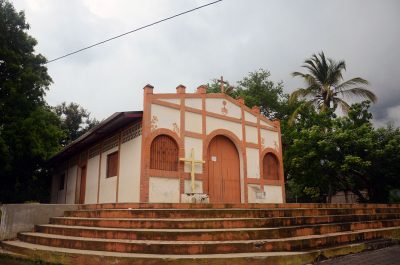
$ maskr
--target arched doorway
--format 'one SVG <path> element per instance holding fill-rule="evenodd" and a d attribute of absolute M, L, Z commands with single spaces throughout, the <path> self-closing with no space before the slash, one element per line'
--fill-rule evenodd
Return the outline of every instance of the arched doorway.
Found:
<path fill-rule="evenodd" d="M 272 153 L 268 153 L 264 156 L 263 161 L 263 178 L 267 180 L 279 180 L 279 162 L 277 156 Z"/>
<path fill-rule="evenodd" d="M 228 138 L 222 135 L 216 135 L 211 141 L 208 148 L 208 156 L 207 160 L 208 166 L 208 185 L 210 202 L 219 203 L 240 203 L 241 198 L 240 193 L 240 161 L 238 152 L 233 142 Z"/>

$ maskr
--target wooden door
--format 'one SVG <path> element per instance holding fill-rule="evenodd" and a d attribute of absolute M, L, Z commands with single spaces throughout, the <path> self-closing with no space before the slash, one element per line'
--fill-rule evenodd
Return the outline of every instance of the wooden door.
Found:
<path fill-rule="evenodd" d="M 81 173 L 80 190 L 79 203 L 82 204 L 86 203 L 85 202 L 85 198 L 86 182 L 86 166 L 82 166 L 84 167 L 81 167 Z"/>
<path fill-rule="evenodd" d="M 240 203 L 240 162 L 238 152 L 233 142 L 226 137 L 220 135 L 213 138 L 210 143 L 208 150 L 208 164 L 209 192 L 210 202 L 217 203 Z"/>

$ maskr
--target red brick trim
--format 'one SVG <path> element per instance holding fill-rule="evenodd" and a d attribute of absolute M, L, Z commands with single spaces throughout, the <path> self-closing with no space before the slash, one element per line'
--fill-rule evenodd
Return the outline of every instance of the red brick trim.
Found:
<path fill-rule="evenodd" d="M 184 140 L 186 127 L 185 124 L 185 91 L 185 87 L 181 85 L 177 87 L 177 90 L 179 94 L 180 98 L 180 128 L 179 132 L 180 132 L 181 145 L 179 148 L 179 158 L 185 157 L 185 142 Z M 183 163 L 179 162 L 178 166 L 179 176 L 179 180 L 180 194 L 184 194 L 184 169 L 185 163 Z M 179 203 L 181 200 L 181 196 L 179 196 Z"/>
<path fill-rule="evenodd" d="M 244 203 L 247 203 L 248 201 L 248 196 L 247 177 L 247 147 L 246 130 L 245 119 L 244 100 L 242 99 L 239 101 L 238 101 L 241 106 L 242 126 L 242 146 L 243 148 L 242 152 L 243 156 L 243 183 L 244 199 Z"/>
<path fill-rule="evenodd" d="M 141 164 L 140 187 L 140 197 L 139 202 L 148 202 L 148 177 L 146 174 L 145 160 L 146 152 L 146 139 L 150 132 L 151 120 L 150 122 L 151 112 L 151 101 L 153 96 L 154 98 L 153 92 L 153 88 L 151 85 L 147 85 L 143 88 L 144 90 L 143 100 L 142 133 L 141 156 Z"/>
<path fill-rule="evenodd" d="M 259 156 L 259 164 L 260 182 L 260 190 L 263 191 L 264 191 L 264 180 L 262 177 L 262 159 L 261 161 L 262 153 L 262 149 L 261 136 L 260 119 L 260 115 L 257 115 L 257 136 Z"/>

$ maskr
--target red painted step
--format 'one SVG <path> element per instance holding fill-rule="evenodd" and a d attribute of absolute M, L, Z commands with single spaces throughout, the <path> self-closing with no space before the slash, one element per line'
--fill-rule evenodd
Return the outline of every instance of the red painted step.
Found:
<path fill-rule="evenodd" d="M 35 244 L 66 248 L 108 251 L 132 253 L 157 253 L 182 255 L 230 253 L 243 253 L 273 251 L 297 251 L 317 248 L 334 246 L 340 244 L 346 244 L 368 240 L 384 238 L 389 238 L 400 231 L 400 226 L 393 228 L 386 228 L 363 230 L 352 232 L 343 232 L 320 235 L 313 235 L 280 239 L 227 241 L 174 241 L 140 240 L 104 239 L 75 237 L 36 233 L 21 233 L 18 238 L 23 241 Z"/>
<path fill-rule="evenodd" d="M 64 212 L 66 217 L 106 218 L 261 218 L 284 217 L 311 216 L 331 215 L 356 214 L 398 213 L 400 213 L 400 208 L 395 207 L 391 208 L 305 208 L 283 209 L 239 209 L 234 208 L 230 209 L 110 209 L 88 210 L 68 211 Z"/>
<path fill-rule="evenodd" d="M 67 236 L 91 238 L 118 239 L 143 240 L 178 241 L 216 241 L 239 240 L 254 240 L 275 239 L 302 236 L 333 233 L 348 231 L 383 228 L 388 227 L 395 227 L 400 226 L 400 220 L 384 220 L 380 221 L 359 222 L 355 223 L 349 222 L 345 223 L 323 224 L 270 228 L 251 228 L 215 229 L 133 229 L 88 227 L 82 226 L 77 227 L 54 225 L 40 225 L 36 226 L 35 231 L 41 233 Z"/>
<path fill-rule="evenodd" d="M 120 228 L 134 228 L 163 229 L 167 228 L 174 229 L 215 229 L 222 228 L 269 227 L 303 225 L 328 223 L 347 222 L 358 222 L 378 220 L 396 219 L 400 219 L 400 213 L 391 213 L 387 214 L 383 213 L 384 214 L 340 215 L 310 216 L 290 217 L 264 218 L 199 218 L 195 219 L 187 218 L 180 218 L 176 219 L 166 218 L 153 219 L 147 218 L 97 218 L 75 217 L 55 217 L 50 219 L 50 224 L 66 225 L 71 226 L 88 226 L 97 227 Z"/>

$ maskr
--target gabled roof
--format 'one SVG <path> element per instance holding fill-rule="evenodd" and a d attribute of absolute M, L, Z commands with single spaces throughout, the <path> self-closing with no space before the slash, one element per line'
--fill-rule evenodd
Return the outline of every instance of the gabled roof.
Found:
<path fill-rule="evenodd" d="M 128 111 L 126 112 L 117 112 L 112 115 L 97 125 L 62 149 L 62 150 L 49 159 L 48 163 L 52 164 L 69 157 L 76 155 L 80 151 L 90 146 L 101 139 L 111 134 L 121 128 L 122 128 L 130 123 L 141 120 L 143 115 L 143 111 Z"/>

